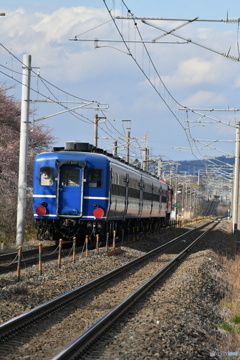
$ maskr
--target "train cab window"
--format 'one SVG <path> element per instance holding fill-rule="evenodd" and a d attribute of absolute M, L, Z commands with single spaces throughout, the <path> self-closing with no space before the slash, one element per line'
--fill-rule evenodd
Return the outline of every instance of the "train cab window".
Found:
<path fill-rule="evenodd" d="M 89 169 L 88 174 L 88 186 L 91 188 L 98 188 L 102 187 L 102 169 Z"/>
<path fill-rule="evenodd" d="M 54 182 L 54 168 L 50 167 L 41 167 L 40 170 L 40 185 L 43 186 L 52 186 Z"/>
<path fill-rule="evenodd" d="M 80 186 L 80 174 L 79 169 L 65 168 L 63 168 L 61 174 L 61 182 L 62 186 Z"/>

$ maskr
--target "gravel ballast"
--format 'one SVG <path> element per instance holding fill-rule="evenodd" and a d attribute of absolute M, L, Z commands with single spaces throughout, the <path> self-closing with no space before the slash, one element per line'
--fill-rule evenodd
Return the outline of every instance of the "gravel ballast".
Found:
<path fill-rule="evenodd" d="M 150 292 L 145 300 L 138 304 L 125 318 L 120 320 L 111 331 L 111 337 L 107 337 L 104 345 L 100 346 L 89 358 L 110 359 L 213 359 L 221 358 L 221 352 L 238 350 L 221 348 L 223 334 L 217 330 L 217 324 L 221 322 L 221 312 L 218 305 L 221 298 L 228 289 L 226 271 L 221 261 L 225 255 L 233 256 L 235 251 L 235 244 L 227 222 L 222 222 L 217 228 L 198 245 L 188 257 L 186 261 L 180 264 L 173 274 L 163 281 Z M 77 261 L 73 264 L 71 258 L 64 258 L 61 269 L 58 269 L 56 262 L 43 265 L 43 276 L 39 276 L 37 265 L 22 271 L 21 282 L 17 283 L 15 273 L 2 275 L 1 280 L 2 285 L 0 302 L 1 308 L 1 323 L 54 297 L 61 293 L 88 281 L 160 245 L 164 239 L 169 239 L 178 235 L 184 229 L 178 229 L 168 233 L 148 238 L 148 246 L 146 246 L 146 240 L 135 242 L 123 247 L 121 252 L 110 257 L 104 255 L 104 250 L 100 249 L 100 255 L 90 251 L 90 257 L 78 256 Z M 215 351 L 215 347 L 219 347 L 219 351 Z"/>

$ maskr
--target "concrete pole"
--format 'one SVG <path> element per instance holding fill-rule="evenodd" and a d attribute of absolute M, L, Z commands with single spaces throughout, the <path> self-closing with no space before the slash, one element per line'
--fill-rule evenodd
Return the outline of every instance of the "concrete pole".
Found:
<path fill-rule="evenodd" d="M 143 157 L 143 170 L 146 171 L 147 171 L 148 157 L 148 149 L 146 148 L 144 148 Z"/>
<path fill-rule="evenodd" d="M 129 163 L 130 154 L 129 156 L 130 150 L 130 131 L 127 131 L 126 138 L 126 155 L 125 159 L 127 163 L 128 162 Z"/>
<path fill-rule="evenodd" d="M 177 220 L 178 214 L 178 177 L 176 172 L 176 177 L 174 189 L 173 202 L 176 204 L 175 209 L 175 220 Z"/>
<path fill-rule="evenodd" d="M 191 185 L 189 185 L 189 189 L 190 193 L 189 195 L 190 199 L 190 218 L 191 218 L 192 204 L 192 192 Z"/>
<path fill-rule="evenodd" d="M 146 151 L 147 156 L 146 159 L 147 163 L 146 164 L 146 171 L 149 171 L 149 148 L 147 148 Z"/>
<path fill-rule="evenodd" d="M 113 144 L 113 155 L 116 156 L 117 156 L 117 141 L 114 141 Z"/>
<path fill-rule="evenodd" d="M 233 231 L 238 230 L 239 228 L 239 223 L 240 225 L 239 218 L 240 214 L 239 207 L 239 173 L 240 153 L 240 122 L 237 122 L 236 127 L 236 137 L 235 158 L 234 179 L 233 194 L 232 207 L 233 227 Z"/>
<path fill-rule="evenodd" d="M 23 58 L 22 86 L 21 118 L 20 137 L 19 164 L 18 196 L 17 216 L 16 239 L 16 246 L 22 246 L 24 241 L 25 220 L 26 206 L 27 179 L 28 152 L 29 123 L 29 114 L 30 92 L 30 83 L 31 61 L 31 55 L 24 55 Z"/>
<path fill-rule="evenodd" d="M 162 176 L 162 159 L 161 158 L 157 160 L 159 161 L 157 162 L 158 166 L 157 175 L 159 178 L 160 180 Z"/>
<path fill-rule="evenodd" d="M 185 184 L 186 198 L 185 196 L 186 202 L 186 206 L 185 204 L 186 211 L 188 208 L 188 188 L 187 181 Z M 186 181 L 186 179 L 184 180 Z"/>
<path fill-rule="evenodd" d="M 98 114 L 95 114 L 94 117 L 94 146 L 97 147 L 98 145 Z"/>

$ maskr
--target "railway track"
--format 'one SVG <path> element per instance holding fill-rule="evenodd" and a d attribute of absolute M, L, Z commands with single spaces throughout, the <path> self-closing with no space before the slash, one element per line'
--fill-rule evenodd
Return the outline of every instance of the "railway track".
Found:
<path fill-rule="evenodd" d="M 54 353 L 61 351 L 54 359 L 72 359 L 78 347 L 83 351 L 105 329 L 122 314 L 147 291 L 165 274 L 179 262 L 203 236 L 205 232 L 196 238 L 195 232 L 204 227 L 200 227 L 180 236 L 139 258 L 104 275 L 62 295 L 5 323 L 0 326 L 0 338 L 2 343 L 1 348 L 4 355 L 3 359 L 11 359 L 8 354 L 10 348 L 18 356 L 26 356 L 26 349 L 30 351 L 31 359 L 34 359 L 34 353 L 39 357 L 46 359 L 52 358 L 54 344 Z M 174 246 L 178 246 L 179 255 L 175 256 L 169 249 Z M 68 343 L 72 343 L 66 349 L 62 350 Z M 217 226 L 217 222 L 211 225 L 211 227 Z M 160 255 L 164 249 L 165 253 Z M 79 337 L 79 333 L 84 333 Z"/>
<path fill-rule="evenodd" d="M 0 274 L 2 274 L 17 270 L 18 262 L 18 252 L 12 252 L 0 254 Z M 29 250 L 25 250 L 22 252 L 21 263 L 24 268 L 31 266 L 38 263 L 39 259 L 39 247 Z M 58 258 L 58 247 L 54 245 L 55 246 L 48 246 L 42 247 L 42 259 L 41 259 L 43 263 Z M 61 252 L 63 257 L 69 255 L 70 246 L 72 245 L 72 241 L 67 241 L 69 242 L 63 243 L 63 248 Z M 83 246 L 77 246 L 76 249 L 76 254 L 83 252 Z M 89 250 L 94 249 L 96 245 L 95 242 L 89 243 Z M 117 238 L 116 242 L 116 246 L 121 245 L 123 241 Z M 167 229 L 171 229 L 177 225 L 174 221 Z M 128 241 L 127 239 L 130 235 L 126 235 L 124 241 Z M 131 237 L 138 235 L 136 234 L 131 234 Z M 139 236 L 147 235 L 145 234 L 140 234 Z M 165 232 L 167 230 L 162 228 Z"/>
<path fill-rule="evenodd" d="M 18 254 L 17 252 L 13 252 L 11 253 L 1 254 L 0 257 L 0 273 L 5 273 L 13 271 L 17 269 L 18 263 Z M 25 267 L 32 266 L 33 264 L 37 264 L 38 260 L 39 250 L 38 248 L 34 249 L 28 250 L 23 251 L 21 259 L 22 266 Z M 47 246 L 43 248 L 42 255 L 42 261 L 50 261 L 58 257 L 58 247 L 54 246 Z M 62 255 L 64 256 L 68 254 L 69 253 L 69 249 L 64 249 L 66 250 L 62 250 Z M 78 248 L 77 251 L 81 251 L 82 248 Z"/>
<path fill-rule="evenodd" d="M 18 252 L 12 252 L 8 253 L 4 253 L 0 255 L 0 273 L 3 273 L 11 271 L 16 269 L 17 267 L 17 262 Z M 30 265 L 34 263 L 36 263 L 39 250 L 38 248 L 33 248 L 35 249 L 26 250 L 22 252 L 22 257 L 24 261 L 25 266 Z M 44 252 L 46 251 L 48 254 L 56 251 L 56 246 L 49 246 L 43 248 Z"/>
<path fill-rule="evenodd" d="M 0 254 L 0 274 L 10 272 L 16 270 L 18 265 L 18 252 L 12 252 L 8 253 Z M 39 247 L 34 249 L 26 250 L 22 252 L 21 262 L 23 267 L 28 267 L 38 263 L 39 257 Z M 59 251 L 57 246 L 46 246 L 42 248 L 42 262 L 50 261 L 58 258 Z M 63 249 L 61 250 L 61 254 L 63 257 L 69 255 L 70 248 L 73 242 L 69 241 L 63 243 Z M 77 246 L 76 249 L 76 254 L 82 252 L 85 246 Z M 93 249 L 97 246 L 93 240 L 88 246 L 89 250 Z M 123 241 L 121 239 L 116 239 L 116 247 Z M 174 226 L 177 224 L 173 224 L 170 226 Z"/>
<path fill-rule="evenodd" d="M 11 253 L 0 254 L 0 274 L 10 272 L 16 270 L 18 265 L 18 252 L 13 252 Z M 36 249 L 26 250 L 22 252 L 21 263 L 24 268 L 31 266 L 38 263 L 39 259 L 39 248 L 34 248 Z M 59 250 L 58 246 L 47 246 L 42 248 L 42 252 L 41 261 L 43 262 L 47 262 L 58 258 L 59 254 Z M 61 256 L 64 257 L 69 255 L 72 250 L 72 242 L 68 242 L 63 244 L 63 248 L 61 250 Z M 76 254 L 83 252 L 83 246 L 77 246 L 76 249 Z M 95 245 L 90 244 L 88 249 L 93 249 Z"/>

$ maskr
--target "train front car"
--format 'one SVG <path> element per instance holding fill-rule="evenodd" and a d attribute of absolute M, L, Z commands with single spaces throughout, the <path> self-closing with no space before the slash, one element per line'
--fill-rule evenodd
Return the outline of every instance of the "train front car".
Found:
<path fill-rule="evenodd" d="M 57 240 L 61 237 L 68 239 L 75 236 L 84 238 L 85 234 L 90 234 L 96 230 L 99 232 L 104 225 L 108 208 L 109 196 L 109 161 L 105 156 L 89 152 L 89 144 L 81 143 L 67 143 L 66 148 L 55 152 L 39 154 L 35 159 L 34 166 L 33 197 L 33 210 L 38 232 L 39 239 L 45 240 L 50 239 Z"/>

